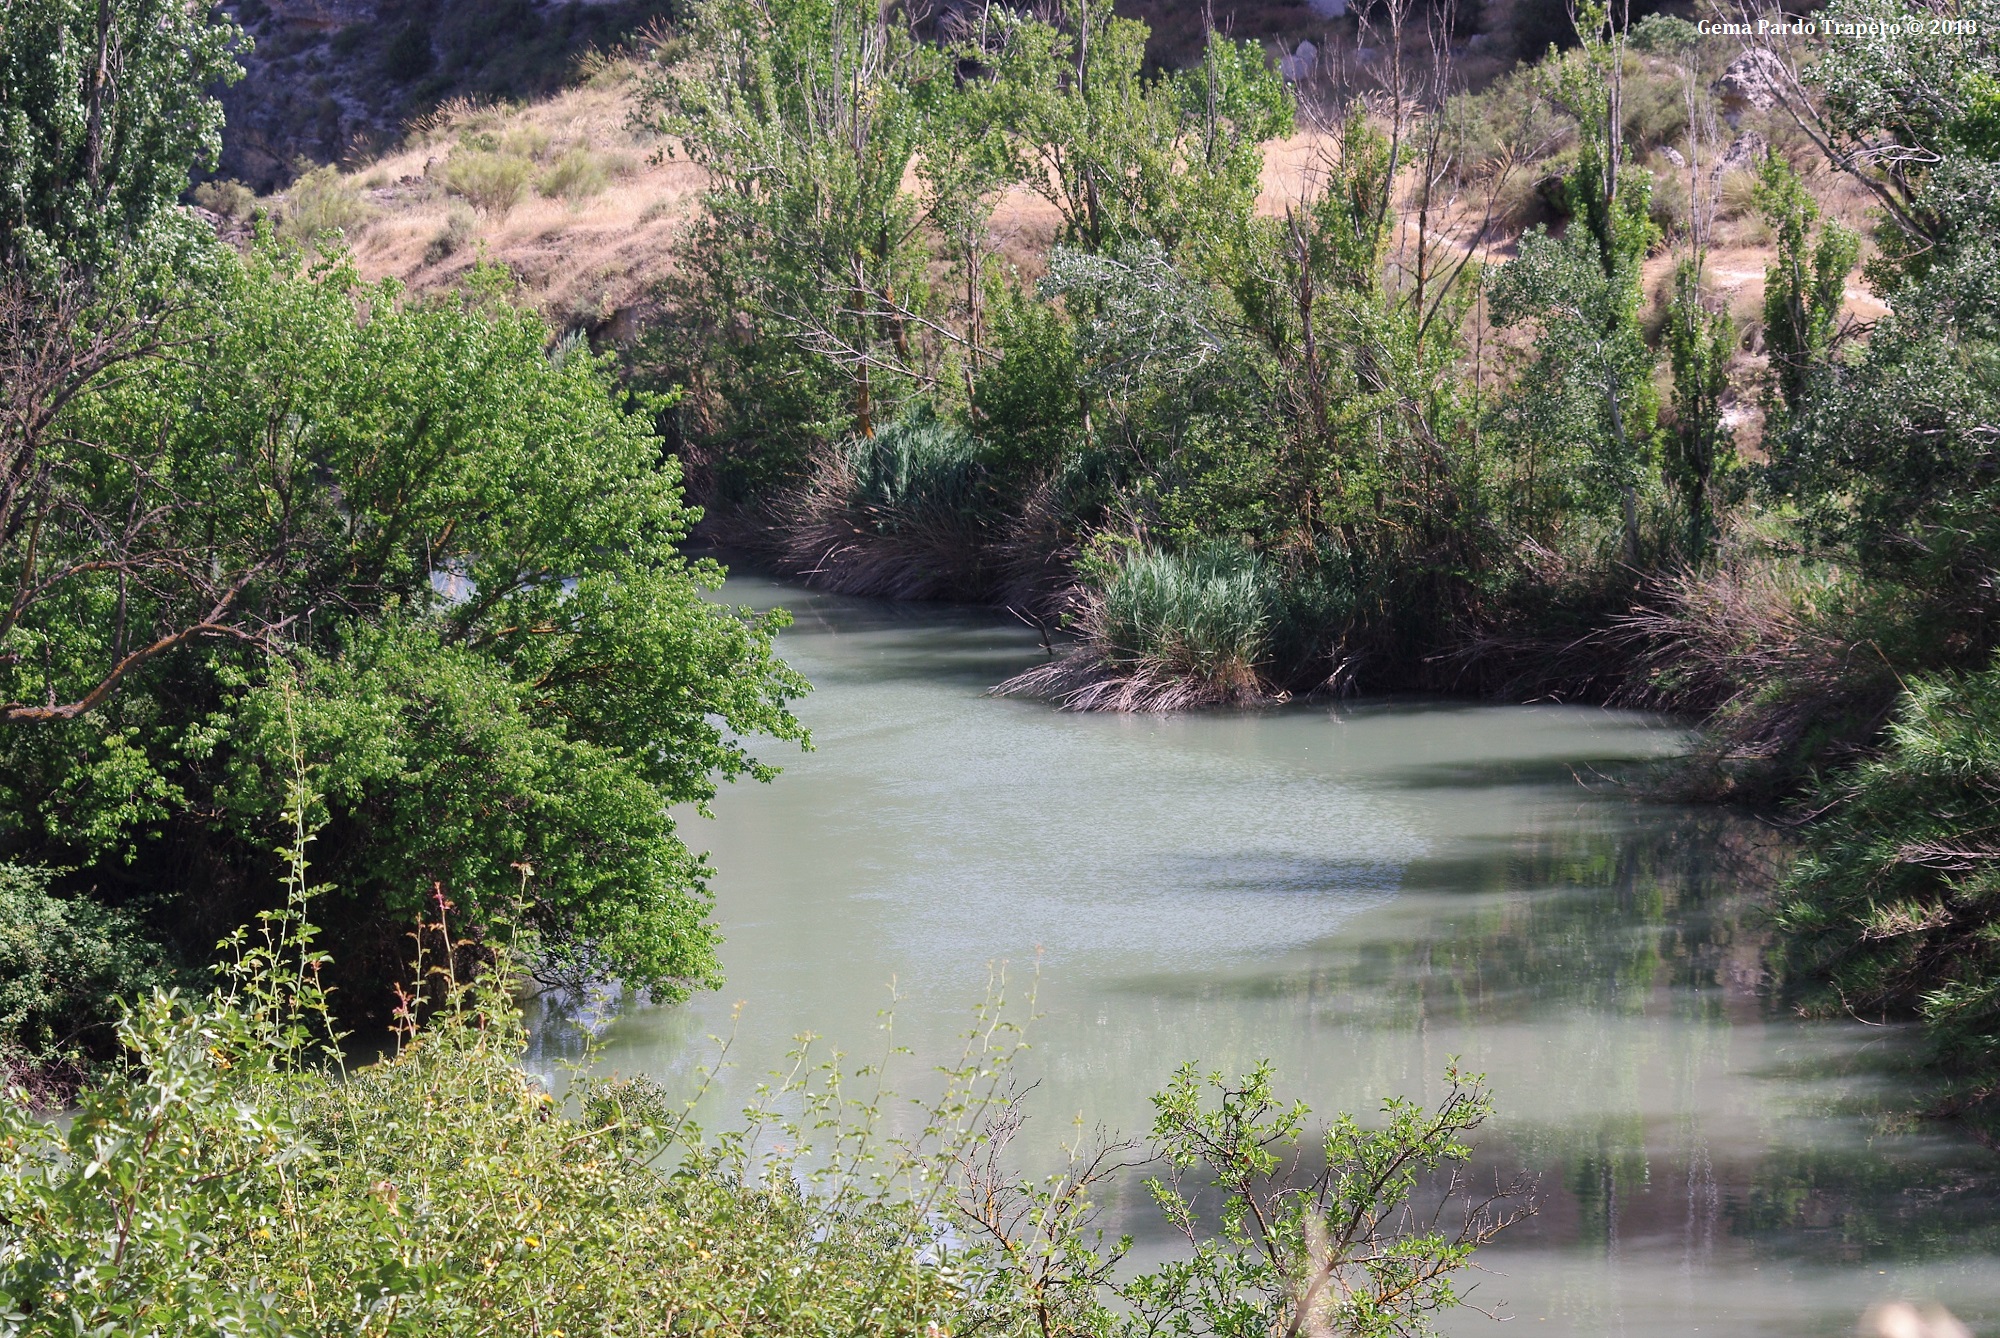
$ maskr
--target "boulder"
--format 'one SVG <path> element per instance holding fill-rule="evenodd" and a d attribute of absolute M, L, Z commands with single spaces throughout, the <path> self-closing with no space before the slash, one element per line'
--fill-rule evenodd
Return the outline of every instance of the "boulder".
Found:
<path fill-rule="evenodd" d="M 1718 181 L 1730 172 L 1755 172 L 1760 160 L 1768 147 L 1768 142 L 1763 135 L 1751 130 L 1738 135 L 1729 145 L 1712 170 L 1711 177 Z"/>
<path fill-rule="evenodd" d="M 1777 54 L 1766 47 L 1750 47 L 1737 56 L 1710 87 L 1721 103 L 1724 118 L 1734 128 L 1746 109 L 1764 111 L 1776 105 L 1780 99 L 1779 90 L 1789 85 L 1789 70 Z"/>
<path fill-rule="evenodd" d="M 1292 54 L 1281 57 L 1278 63 L 1279 72 L 1285 81 L 1294 83 L 1301 82 L 1311 74 L 1315 68 L 1318 49 L 1310 40 L 1302 40 Z"/>

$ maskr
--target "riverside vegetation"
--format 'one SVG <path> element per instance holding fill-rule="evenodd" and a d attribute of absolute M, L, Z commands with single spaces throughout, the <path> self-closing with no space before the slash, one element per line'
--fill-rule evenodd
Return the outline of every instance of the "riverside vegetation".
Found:
<path fill-rule="evenodd" d="M 1310 1184 L 1275 1177 L 1305 1113 L 1276 1105 L 1265 1074 L 1163 1092 L 1154 1150 L 1228 1205 L 1211 1232 L 1170 1177 L 1155 1191 L 1189 1253 L 1126 1282 L 1088 1231 L 1090 1184 L 1115 1152 L 1024 1187 L 994 1160 L 1008 1124 L 977 1056 L 915 1145 L 835 1146 L 775 1164 L 750 1130 L 706 1142 L 642 1088 L 591 1089 L 573 1125 L 514 1066 L 513 970 L 556 984 L 609 976 L 668 1000 L 718 979 L 704 865 L 669 812 L 771 771 L 748 741 L 807 742 L 788 706 L 807 686 L 772 654 L 782 620 L 711 603 L 721 569 L 683 556 L 693 486 L 719 529 L 846 590 L 998 600 L 1077 634 L 1059 660 L 1006 686 L 1082 706 L 1151 709 L 1398 686 L 1623 700 L 1702 714 L 1712 728 L 1688 779 L 1716 796 L 1800 804 L 1808 848 L 1779 895 L 1788 987 L 1810 1009 L 1926 1015 L 1976 1111 L 1994 1082 L 1995 578 L 2000 97 L 1993 0 L 1913 11 L 1887 0 L 1839 0 L 1843 21 L 1922 19 L 1904 44 L 1831 43 L 1773 81 L 1796 121 L 1766 121 L 1771 146 L 1721 177 L 1704 52 L 1683 20 L 1581 9 L 1572 47 L 1473 95 L 1453 83 L 1448 12 L 1391 3 L 1368 20 L 1372 73 L 1296 93 L 1255 46 L 1214 37 L 1188 70 L 1150 69 L 1143 28 L 1095 2 L 938 28 L 859 0 L 701 0 L 638 65 L 637 127 L 695 163 L 705 184 L 645 336 L 617 363 L 519 303 L 510 275 L 478 262 L 430 293 L 363 279 L 332 227 L 365 228 L 352 184 L 327 172 L 239 251 L 175 202 L 216 151 L 235 28 L 174 0 L 28 0 L 0 17 L 0 590 L 0 1047 L 18 1085 L 77 1111 L 60 1130 L 8 1107 L 3 1324 L 33 1332 L 573 1330 L 579 1316 L 784 1327 L 1389 1333 L 1419 1327 L 1498 1216 L 1439 1237 L 1402 1217 L 1418 1171 L 1459 1165 L 1485 1102 L 1473 1084 L 1431 1112 L 1395 1105 L 1380 1133 L 1336 1121 Z M 536 186 L 552 200 L 596 194 L 605 162 L 497 133 L 445 156 L 435 184 L 461 211 L 446 258 Z M 1716 217 L 1731 208 L 1768 228 L 1760 434 L 1737 441 L 1741 337 L 1708 268 Z M 1045 253 L 1002 257 L 989 223 L 1007 191 L 1034 196 L 1053 227 Z M 1314 159 L 1286 208 L 1259 208 L 1265 148 L 1307 122 Z M 343 1074 L 323 1001 L 337 986 L 346 1025 L 402 1028 L 392 1060 Z M 1841 314 L 1863 246 L 1881 317 L 1861 328 Z M 303 926 L 306 835 L 317 847 L 324 958 Z M 1866 240 L 1824 211 L 1838 180 L 1875 210 Z M 200 984 L 217 940 L 236 944 L 220 993 Z M 415 922 L 441 976 L 403 951 Z"/>
<path fill-rule="evenodd" d="M 1490 1109 L 1479 1082 L 1453 1074 L 1437 1107 L 1389 1102 L 1377 1129 L 1339 1118 L 1314 1142 L 1262 1068 L 1237 1081 L 1185 1069 L 1159 1097 L 1151 1142 L 1085 1149 L 1048 1180 L 1023 1179 L 1003 1155 L 1019 1114 L 1000 1096 L 1015 1033 L 993 1001 L 937 1097 L 906 1112 L 868 1067 L 805 1053 L 743 1126 L 710 1135 L 645 1081 L 581 1081 L 568 1112 L 521 1070 L 520 971 L 557 983 L 612 976 L 667 1000 L 718 979 L 703 863 L 680 841 L 671 806 L 706 802 L 722 779 L 771 776 L 746 739 L 806 740 L 786 704 L 807 686 L 771 654 L 782 620 L 710 603 L 721 570 L 677 551 L 694 517 L 652 424 L 671 398 L 618 392 L 605 362 L 513 302 L 505 276 L 484 268 L 449 297 L 425 302 L 263 231 L 241 255 L 175 202 L 220 129 L 209 86 L 230 76 L 231 25 L 197 5 L 46 0 L 0 16 L 0 127 L 10 168 L 0 200 L 0 542 L 8 600 L 0 626 L 0 990 L 9 1091 L 0 1104 L 0 1331 L 12 1334 L 423 1334 L 632 1332 L 1409 1333 L 1455 1305 L 1471 1253 L 1517 1210 L 1467 1193 L 1468 1135 Z M 1151 1190 L 1186 1247 L 1152 1272 L 1131 1272 L 1092 1225 L 1103 1180 L 1145 1156 L 1164 1164 Z M 394 1035 L 388 1058 L 352 1068 L 329 1004 L 339 990 L 344 1021 Z M 1455 1227 L 1426 1211 L 1438 1195 L 1467 1209 Z"/>
<path fill-rule="evenodd" d="M 1000 686 L 1082 708 L 1157 709 L 1391 688 L 1615 701 L 1703 718 L 1708 741 L 1681 778 L 1692 792 L 1798 813 L 1807 850 L 1778 895 L 1785 991 L 1813 1013 L 1925 1017 L 1958 1083 L 1947 1105 L 1977 1111 L 2000 1079 L 2000 1029 L 1989 952 L 2000 779 L 1991 750 L 2000 493 L 1995 493 L 2000 143 L 1995 137 L 1996 13 L 1989 3 L 1834 3 L 1829 21 L 1893 25 L 1908 41 L 1830 43 L 1760 58 L 1700 41 L 1685 20 L 1580 8 L 1571 45 L 1475 94 L 1454 82 L 1449 10 L 1384 3 L 1353 34 L 1369 54 L 1290 87 L 1254 46 L 1212 34 L 1199 64 L 1149 71 L 1142 28 L 1087 0 L 1038 16 L 991 10 L 941 43 L 843 0 L 705 1 L 640 73 L 640 123 L 701 168 L 707 183 L 636 371 L 685 388 L 674 423 L 681 452 L 726 535 L 835 590 L 999 601 L 1072 634 L 1053 660 Z M 1761 310 L 1731 311 L 1711 255 L 1756 229 L 1765 267 Z M 1034 198 L 1051 223 L 1045 251 L 1006 254 L 988 218 L 1015 197 Z M 1305 141 L 1307 165 L 1283 191 L 1262 191 L 1265 146 Z"/>

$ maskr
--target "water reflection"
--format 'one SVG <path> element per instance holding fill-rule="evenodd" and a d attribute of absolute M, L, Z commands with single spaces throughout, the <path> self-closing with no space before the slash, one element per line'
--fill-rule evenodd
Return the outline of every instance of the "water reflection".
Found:
<path fill-rule="evenodd" d="M 1449 1055 L 1489 1074 L 1503 1112 L 1480 1150 L 1485 1173 L 1542 1172 L 1545 1211 L 1492 1252 L 1480 1294 L 1538 1333 L 1846 1333 L 1867 1301 L 1892 1294 L 1942 1298 L 1975 1324 L 2000 1324 L 2000 1180 L 1992 1154 L 1949 1131 L 1909 1122 L 1908 1037 L 1893 1029 L 1798 1023 L 1766 1007 L 1758 897 L 1777 853 L 1773 833 L 1729 815 L 1638 804 L 1620 780 L 1684 745 L 1683 735 L 1646 717 L 1584 710 L 1398 703 L 1168 719 L 1069 716 L 979 693 L 1040 653 L 1033 632 L 983 613 L 840 601 L 741 581 L 729 595 L 799 611 L 783 650 L 820 688 L 804 709 L 820 751 L 791 761 L 776 785 L 728 791 L 692 840 L 714 852 L 729 986 L 680 1009 L 626 1008 L 603 1029 L 603 1066 L 688 1082 L 743 999 L 734 1069 L 717 1088 L 718 1112 L 739 1103 L 798 1031 L 819 1031 L 864 1056 L 885 1045 L 879 1013 L 896 981 L 895 1039 L 916 1052 L 901 1080 L 921 1086 L 1001 960 L 1018 980 L 1041 960 L 1027 1155 L 1050 1148 L 1078 1113 L 1133 1132 L 1146 1127 L 1147 1097 L 1184 1057 L 1225 1068 L 1273 1057 L 1286 1087 L 1325 1109 L 1370 1107 L 1385 1092 L 1431 1093 Z M 589 1025 L 552 1016 L 537 1031 L 537 1065 L 580 1055 Z M 1151 1214 L 1134 1185 L 1112 1206 L 1119 1226 L 1149 1233 Z"/>

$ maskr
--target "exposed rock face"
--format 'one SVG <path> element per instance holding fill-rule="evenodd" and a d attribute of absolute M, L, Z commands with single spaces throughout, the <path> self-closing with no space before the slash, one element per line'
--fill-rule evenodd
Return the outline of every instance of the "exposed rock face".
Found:
<path fill-rule="evenodd" d="M 1722 103 L 1724 118 L 1732 127 L 1736 126 L 1745 110 L 1766 111 L 1778 104 L 1779 90 L 1789 85 L 1789 72 L 1781 58 L 1769 48 L 1751 47 L 1734 59 L 1710 88 Z"/>
<path fill-rule="evenodd" d="M 1755 172 L 1758 163 L 1768 148 L 1768 142 L 1764 136 L 1755 131 L 1741 133 L 1731 142 L 1712 170 L 1711 177 L 1718 180 L 1731 172 Z"/>
<path fill-rule="evenodd" d="M 592 46 L 609 47 L 670 9 L 668 0 L 297 0 L 229 0 L 217 7 L 232 14 L 255 41 L 244 59 L 246 77 L 222 94 L 227 120 L 219 176 L 237 178 L 264 192 L 289 182 L 300 159 L 323 164 L 397 142 L 407 121 L 452 97 L 522 98 L 545 94 L 560 85 L 577 55 Z"/>
<path fill-rule="evenodd" d="M 1301 82 L 1312 74 L 1316 67 L 1318 48 L 1309 40 L 1301 40 L 1293 53 L 1280 58 L 1278 66 L 1282 78 L 1289 82 Z"/>

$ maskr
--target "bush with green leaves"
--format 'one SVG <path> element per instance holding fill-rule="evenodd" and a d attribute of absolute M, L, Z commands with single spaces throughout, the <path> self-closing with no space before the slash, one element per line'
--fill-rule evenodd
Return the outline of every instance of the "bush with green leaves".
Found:
<path fill-rule="evenodd" d="M 251 218 L 255 210 L 255 193 L 241 181 L 229 179 L 206 181 L 198 184 L 193 191 L 194 203 L 226 219 L 245 220 Z"/>
<path fill-rule="evenodd" d="M 722 780 L 773 775 L 745 743 L 754 734 L 804 738 L 784 703 L 807 686 L 771 654 L 782 615 L 753 615 L 708 601 L 723 572 L 676 550 L 693 518 L 651 425 L 658 406 L 615 397 L 601 360 L 563 344 L 488 271 L 443 301 L 413 302 L 392 285 L 362 285 L 349 267 L 267 247 L 228 265 L 217 297 L 189 305 L 170 330 L 178 354 L 139 361 L 69 404 L 36 523 L 5 533 L 0 568 L 9 586 L 33 592 L 6 620 L 0 690 L 0 855 L 70 869 L 59 885 L 145 916 L 155 934 L 196 960 L 259 902 L 278 741 L 295 725 L 327 806 L 322 862 L 338 889 L 341 961 L 361 999 L 399 970 L 401 929 L 420 902 L 442 889 L 469 932 L 518 941 L 565 974 L 580 962 L 670 997 L 717 978 L 704 863 L 687 848 L 673 809 L 707 804 Z"/>
<path fill-rule="evenodd" d="M 452 151 L 439 170 L 438 181 L 448 193 L 462 198 L 479 210 L 495 217 L 504 217 L 526 194 L 535 177 L 534 163 L 530 157 L 506 150 L 459 146 Z"/>
<path fill-rule="evenodd" d="M 991 504 L 981 444 L 961 427 L 940 419 L 925 405 L 868 438 L 856 438 L 847 444 L 857 502 L 892 523 L 895 513 L 908 508 L 933 507 L 956 512 L 973 512 Z"/>
<path fill-rule="evenodd" d="M 137 996 L 170 979 L 162 947 L 147 935 L 138 917 L 127 911 L 104 907 L 85 897 L 59 897 L 50 891 L 55 871 L 0 862 L 0 1066 L 8 1083 L 58 1076 L 61 1071 L 75 1071 L 77 1058 L 87 1051 L 102 1052 L 119 1018 L 119 999 Z M 35 1096 L 64 1096 L 61 1089 L 35 1092 Z"/>
<path fill-rule="evenodd" d="M 537 192 L 547 198 L 561 198 L 574 204 L 602 193 L 608 186 L 610 173 L 603 159 L 584 146 L 571 149 L 555 160 L 541 175 L 536 184 Z"/>
<path fill-rule="evenodd" d="M 280 235 L 301 245 L 327 243 L 338 247 L 346 234 L 356 231 L 373 216 L 373 211 L 361 195 L 359 187 L 342 174 L 336 166 L 328 165 L 304 171 L 287 190 L 278 230 Z"/>

